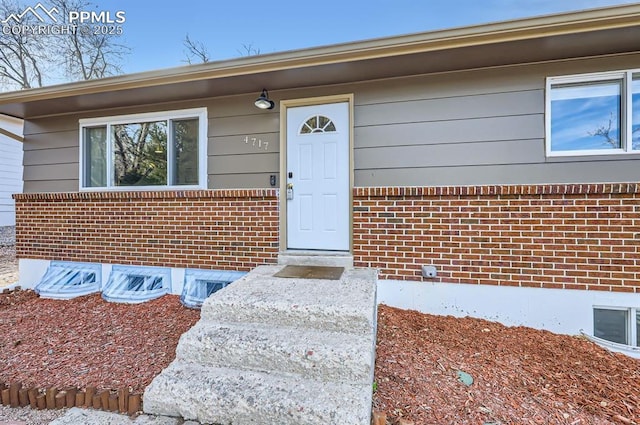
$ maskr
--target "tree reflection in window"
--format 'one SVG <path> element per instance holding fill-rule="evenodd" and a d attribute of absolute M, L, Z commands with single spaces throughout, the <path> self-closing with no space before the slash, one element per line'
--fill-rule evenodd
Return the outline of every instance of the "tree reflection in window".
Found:
<path fill-rule="evenodd" d="M 144 186 L 167 185 L 167 121 L 162 121 L 112 125 L 114 149 L 114 185 L 119 186 Z"/>
<path fill-rule="evenodd" d="M 199 171 L 198 166 L 198 129 L 199 123 L 198 119 L 184 119 L 182 120 L 172 120 L 172 137 L 174 153 L 174 157 L 172 161 L 173 171 L 173 180 L 170 184 L 177 185 L 194 185 L 198 184 Z"/>
<path fill-rule="evenodd" d="M 323 133 L 328 132 L 335 132 L 336 130 L 334 123 L 327 116 L 317 115 L 310 118 L 303 124 L 299 134 Z"/>
<path fill-rule="evenodd" d="M 622 94 L 623 84 L 622 80 L 591 81 L 583 83 L 558 84 L 551 86 L 551 151 L 569 151 L 623 149 L 621 133 L 622 125 Z"/>
<path fill-rule="evenodd" d="M 631 131 L 632 145 L 632 150 L 640 150 L 640 74 L 636 74 L 633 79 L 631 87 L 632 91 L 632 103 L 631 107 L 632 111 L 632 127 Z"/>

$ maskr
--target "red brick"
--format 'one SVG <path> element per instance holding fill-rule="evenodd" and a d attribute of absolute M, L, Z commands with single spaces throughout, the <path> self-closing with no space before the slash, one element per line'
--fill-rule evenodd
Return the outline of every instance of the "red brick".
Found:
<path fill-rule="evenodd" d="M 354 215 L 354 255 L 356 260 L 374 249 L 385 278 L 407 280 L 403 267 L 418 267 L 422 264 L 438 264 L 440 281 L 574 289 L 627 290 L 640 291 L 639 270 L 635 259 L 640 249 L 639 227 L 634 225 L 640 222 L 640 184 L 619 184 L 476 186 L 470 187 L 354 188 L 355 205 L 366 205 L 378 214 L 394 213 L 396 217 L 404 217 L 403 226 L 393 226 L 393 232 L 376 222 L 368 221 L 370 226 L 365 228 L 361 217 Z M 417 272 L 414 280 L 422 280 Z"/>
<path fill-rule="evenodd" d="M 248 270 L 253 263 L 241 255 L 258 255 L 261 263 L 275 263 L 278 247 L 264 241 L 273 238 L 277 242 L 279 229 L 278 216 L 274 213 L 256 213 L 256 211 L 278 211 L 278 201 L 275 190 L 235 190 L 143 192 L 92 192 L 55 194 L 24 194 L 16 196 L 17 214 L 16 236 L 18 257 L 73 261 L 102 262 L 161 266 L 218 268 Z"/>

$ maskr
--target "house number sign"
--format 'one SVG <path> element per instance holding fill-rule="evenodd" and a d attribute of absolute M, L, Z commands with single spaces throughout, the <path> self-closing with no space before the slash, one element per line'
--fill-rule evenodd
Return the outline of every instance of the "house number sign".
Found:
<path fill-rule="evenodd" d="M 241 140 L 243 140 L 245 144 L 250 144 L 254 147 L 258 149 L 264 149 L 265 151 L 268 150 L 269 141 L 263 141 L 262 139 L 254 137 L 246 136 Z"/>

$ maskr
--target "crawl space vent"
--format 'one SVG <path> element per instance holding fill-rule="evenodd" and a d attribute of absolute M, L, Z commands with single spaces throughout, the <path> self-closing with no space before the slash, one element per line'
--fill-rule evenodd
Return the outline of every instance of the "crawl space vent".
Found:
<path fill-rule="evenodd" d="M 225 287 L 234 281 L 244 276 L 246 272 L 218 270 L 197 270 L 187 269 L 185 272 L 185 279 L 181 299 L 182 304 L 190 308 L 201 308 L 205 299 L 215 292 Z"/>
<path fill-rule="evenodd" d="M 102 297 L 107 301 L 125 303 L 139 303 L 151 300 L 162 296 L 169 293 L 171 289 L 171 278 L 170 269 L 166 268 L 141 267 L 127 266 L 113 266 L 109 279 L 102 293 Z"/>
<path fill-rule="evenodd" d="M 100 264 L 80 263 L 56 261 L 52 261 L 45 274 L 41 280 L 34 289 L 37 294 L 42 298 L 63 299 L 69 299 L 98 292 L 100 291 L 101 283 L 101 268 Z"/>

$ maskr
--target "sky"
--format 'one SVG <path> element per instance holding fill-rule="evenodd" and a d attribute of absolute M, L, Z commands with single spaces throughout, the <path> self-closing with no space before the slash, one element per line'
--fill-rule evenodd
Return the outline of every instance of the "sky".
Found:
<path fill-rule="evenodd" d="M 164 3 L 141 0 L 95 0 L 99 10 L 115 12 L 120 10 L 125 12 L 126 20 L 122 25 L 122 42 L 132 50 L 124 60 L 122 68 L 125 73 L 130 73 L 186 65 L 183 39 L 187 36 L 206 45 L 212 61 L 240 57 L 243 45 L 258 49 L 264 54 L 311 47 L 484 23 L 634 2 L 622 0 L 381 0 L 265 1 L 243 0 L 210 1 L 183 0 Z"/>

